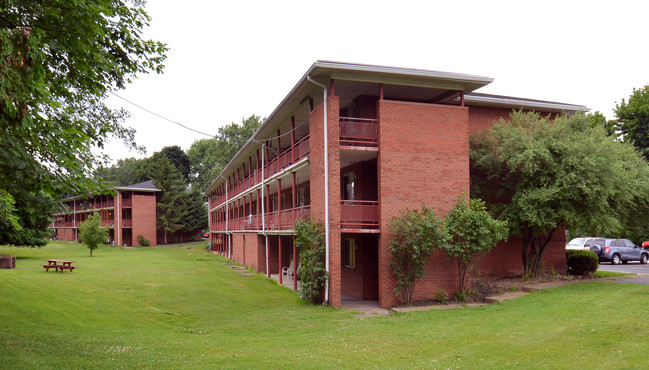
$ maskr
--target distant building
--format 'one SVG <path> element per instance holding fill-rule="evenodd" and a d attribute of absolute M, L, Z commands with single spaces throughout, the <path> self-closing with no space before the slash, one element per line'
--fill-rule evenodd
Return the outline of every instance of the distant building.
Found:
<path fill-rule="evenodd" d="M 154 186 L 150 180 L 141 183 L 115 188 L 116 195 L 75 196 L 62 200 L 63 204 L 67 206 L 68 210 L 55 215 L 55 220 L 52 227 L 56 230 L 57 239 L 67 241 L 79 241 L 78 230 L 80 224 L 96 211 L 100 214 L 103 226 L 109 226 L 109 236 L 111 244 L 126 246 L 140 245 L 137 240 L 137 235 L 142 234 L 153 245 L 157 245 L 156 220 L 156 193 L 161 191 Z"/>
<path fill-rule="evenodd" d="M 469 194 L 469 136 L 491 127 L 496 120 L 508 117 L 513 109 L 555 114 L 588 109 L 584 106 L 519 98 L 472 93 L 493 81 L 488 77 L 413 69 L 318 61 L 304 75 L 208 188 L 210 239 L 213 249 L 244 265 L 282 280 L 282 268 L 299 265 L 292 226 L 297 218 L 310 217 L 327 224 L 329 282 L 327 300 L 332 306 L 340 306 L 344 299 L 377 300 L 382 308 L 398 304 L 394 291 L 396 281 L 389 268 L 390 219 L 405 209 L 421 209 L 422 204 L 434 208 L 439 215 L 448 212 L 461 194 Z M 427 263 L 426 276 L 417 283 L 414 300 L 433 299 L 440 288 L 452 293 L 456 287 L 457 267 L 437 252 Z M 520 240 L 511 240 L 500 244 L 481 260 L 480 271 L 483 275 L 511 276 L 523 273 Z M 545 248 L 543 265 L 547 271 L 565 271 L 564 232 L 557 232 L 555 239 Z"/>

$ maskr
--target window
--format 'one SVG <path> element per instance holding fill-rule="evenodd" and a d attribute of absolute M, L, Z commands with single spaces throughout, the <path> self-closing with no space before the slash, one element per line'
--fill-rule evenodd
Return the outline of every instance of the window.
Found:
<path fill-rule="evenodd" d="M 343 243 L 344 266 L 348 268 L 355 268 L 355 263 L 356 247 L 355 240 L 350 238 L 345 238 Z"/>
<path fill-rule="evenodd" d="M 355 176 L 353 172 L 349 172 L 343 176 L 343 200 L 355 200 Z"/>

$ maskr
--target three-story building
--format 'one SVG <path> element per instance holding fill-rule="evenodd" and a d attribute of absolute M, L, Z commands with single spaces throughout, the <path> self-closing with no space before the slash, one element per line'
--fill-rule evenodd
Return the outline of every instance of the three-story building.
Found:
<path fill-rule="evenodd" d="M 387 307 L 398 303 L 394 292 L 395 280 L 389 268 L 390 219 L 405 209 L 420 209 L 422 205 L 434 207 L 438 214 L 444 214 L 452 208 L 458 196 L 469 193 L 469 136 L 490 126 L 501 117 L 506 118 L 515 108 L 555 114 L 587 110 L 584 106 L 473 93 L 493 80 L 487 77 L 425 70 L 318 61 L 306 73 L 208 188 L 210 239 L 213 250 L 269 276 L 276 275 L 280 283 L 291 276 L 282 274 L 282 268 L 299 265 L 299 252 L 295 249 L 293 226 L 296 219 L 310 217 L 325 223 L 327 245 L 327 266 L 330 276 L 325 296 L 330 305 L 340 306 L 343 299 L 378 300 L 380 306 Z M 432 299 L 438 289 L 455 290 L 456 268 L 438 252 L 427 264 L 425 277 L 417 284 L 415 299 Z M 502 242 L 483 259 L 480 267 L 483 274 L 514 275 L 522 273 L 520 241 Z M 558 271 L 565 270 L 564 236 L 559 234 L 545 252 L 544 267 Z M 297 289 L 297 281 L 292 279 L 293 287 Z"/>

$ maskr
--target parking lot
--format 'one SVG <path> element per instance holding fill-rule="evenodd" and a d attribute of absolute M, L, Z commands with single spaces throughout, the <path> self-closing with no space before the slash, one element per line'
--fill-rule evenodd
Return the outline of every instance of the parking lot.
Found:
<path fill-rule="evenodd" d="M 649 285 L 649 264 L 642 264 L 638 262 L 630 262 L 626 264 L 613 265 L 608 262 L 602 262 L 599 266 L 598 270 L 620 272 L 637 274 L 640 275 L 647 275 L 647 277 L 637 277 L 616 281 L 618 282 L 638 284 L 645 284 Z"/>

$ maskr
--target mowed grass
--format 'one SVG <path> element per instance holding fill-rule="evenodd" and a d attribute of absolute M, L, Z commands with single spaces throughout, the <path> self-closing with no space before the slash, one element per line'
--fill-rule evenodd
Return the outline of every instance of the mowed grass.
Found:
<path fill-rule="evenodd" d="M 646 312 L 649 301 L 649 286 L 602 282 L 578 283 L 531 294 L 496 305 L 448 310 L 436 310 L 358 319 L 351 313 L 337 309 L 307 306 L 291 291 L 259 275 L 244 278 L 228 267 L 223 258 L 205 252 L 203 243 L 172 247 L 130 248 L 101 246 L 90 258 L 84 245 L 55 242 L 41 249 L 0 247 L 0 254 L 10 254 L 18 257 L 16 270 L 0 270 L 0 356 L 3 368 L 207 368 L 226 367 L 249 368 L 365 368 L 369 367 L 494 368 L 512 367 L 535 368 L 649 368 L 647 341 L 649 325 Z M 78 268 L 72 273 L 45 272 L 41 266 L 47 258 L 71 259 Z"/>

